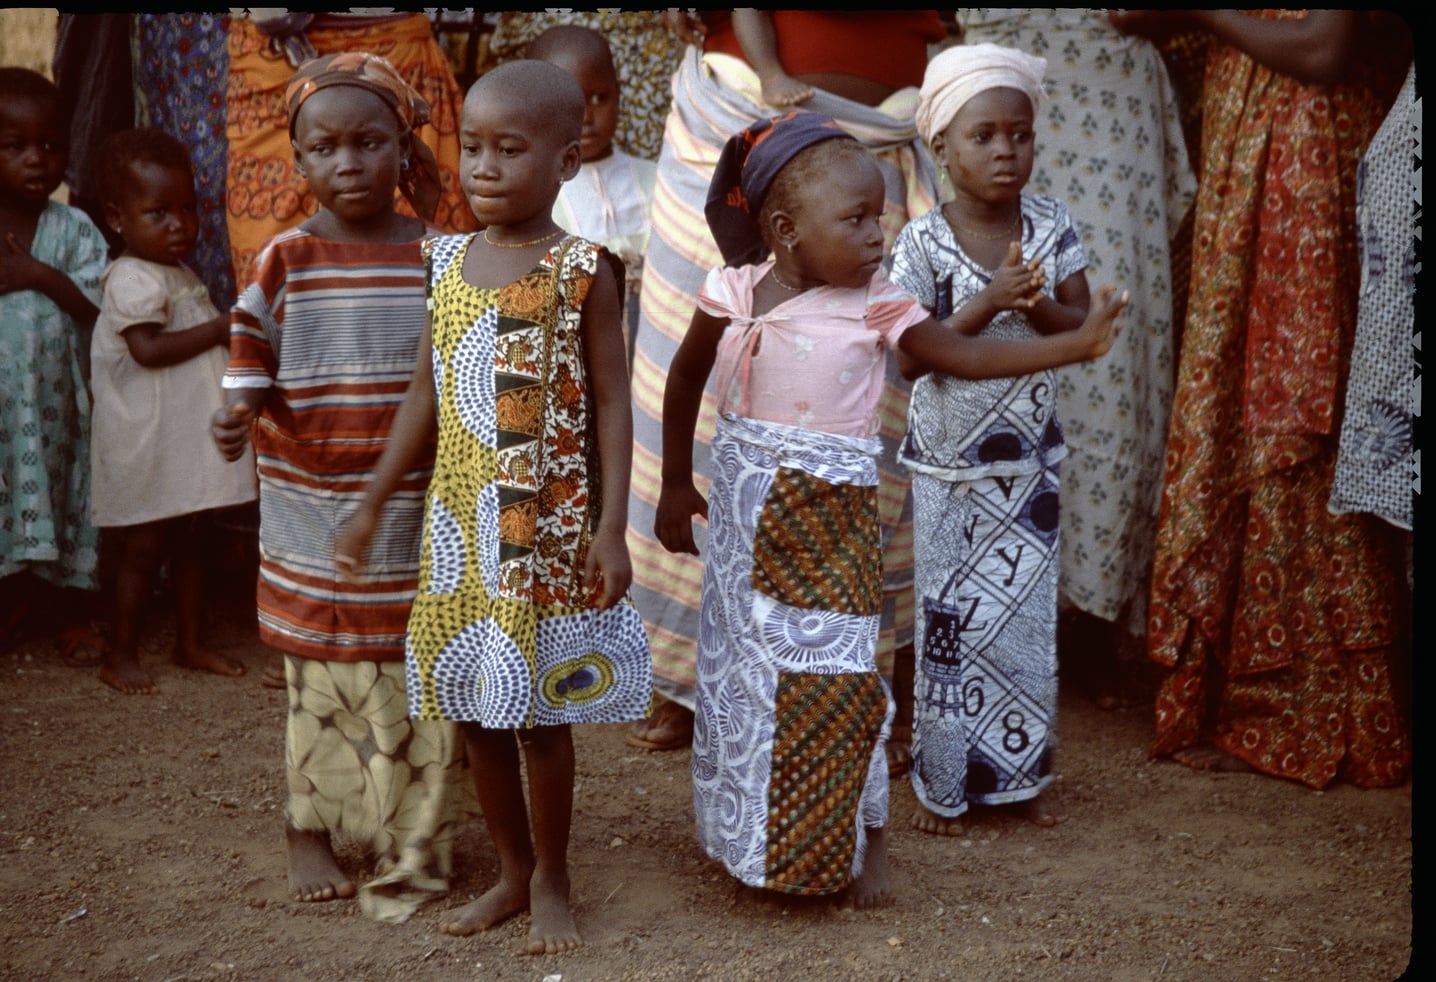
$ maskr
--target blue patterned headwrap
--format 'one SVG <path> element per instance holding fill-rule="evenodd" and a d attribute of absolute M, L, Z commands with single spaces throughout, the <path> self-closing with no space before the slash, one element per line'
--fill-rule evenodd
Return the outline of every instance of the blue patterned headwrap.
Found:
<path fill-rule="evenodd" d="M 750 265 L 760 262 L 770 253 L 759 226 L 760 209 L 771 185 L 783 167 L 805 148 L 822 141 L 849 136 L 832 118 L 810 112 L 794 111 L 782 116 L 759 120 L 730 138 L 722 150 L 710 186 L 704 210 L 710 229 L 726 263 L 733 266 Z"/>

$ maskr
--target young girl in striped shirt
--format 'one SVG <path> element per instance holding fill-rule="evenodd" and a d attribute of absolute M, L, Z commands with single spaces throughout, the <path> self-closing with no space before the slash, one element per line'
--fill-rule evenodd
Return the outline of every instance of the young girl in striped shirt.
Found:
<path fill-rule="evenodd" d="M 215 439 L 230 460 L 252 439 L 260 478 L 260 572 L 257 594 L 260 639 L 283 652 L 289 705 L 287 737 L 289 881 L 294 900 L 321 901 L 355 896 L 357 886 L 336 862 L 329 835 L 341 829 L 372 842 L 378 857 L 377 876 L 357 891 L 366 914 L 397 921 L 447 888 L 452 835 L 468 782 L 454 725 L 409 720 L 403 666 L 406 626 L 419 572 L 419 539 L 432 452 L 409 471 L 381 514 L 367 567 L 357 576 L 341 579 L 335 566 L 335 530 L 357 502 L 386 444 L 415 362 L 425 318 L 422 242 L 430 232 L 423 221 L 395 212 L 396 186 L 421 214 L 433 214 L 439 179 L 432 155 L 412 130 L 427 119 L 428 107 L 383 58 L 356 52 L 318 58 L 299 69 L 286 93 L 296 163 L 322 207 L 312 219 L 269 240 L 233 313 L 226 407 L 211 422 Z"/>

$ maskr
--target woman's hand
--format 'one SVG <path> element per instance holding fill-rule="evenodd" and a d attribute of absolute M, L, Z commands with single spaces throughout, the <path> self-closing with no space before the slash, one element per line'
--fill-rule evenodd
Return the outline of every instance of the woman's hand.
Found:
<path fill-rule="evenodd" d="M 1180 34 L 1205 28 L 1199 19 L 1200 11 L 1188 10 L 1138 9 L 1134 10 L 1111 10 L 1107 12 L 1108 20 L 1119 32 L 1145 38 L 1156 43 L 1161 43 Z"/>
<path fill-rule="evenodd" d="M 666 8 L 663 13 L 663 23 L 668 31 L 685 43 L 699 47 L 703 45 L 706 32 L 706 26 L 699 15 L 692 10 L 679 8 Z"/>

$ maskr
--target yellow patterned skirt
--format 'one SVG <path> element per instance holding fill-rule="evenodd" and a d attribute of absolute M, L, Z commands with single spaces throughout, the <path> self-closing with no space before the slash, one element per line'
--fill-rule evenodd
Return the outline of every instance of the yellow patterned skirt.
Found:
<path fill-rule="evenodd" d="M 366 914 L 379 920 L 402 921 L 427 900 L 446 894 L 452 866 L 451 842 L 459 823 L 478 811 L 465 762 L 461 733 L 453 723 L 409 720 L 403 662 L 333 662 L 284 655 L 289 705 L 286 741 L 289 826 L 304 832 L 342 832 L 372 845 L 377 855 L 376 876 L 360 888 L 360 903 Z"/>

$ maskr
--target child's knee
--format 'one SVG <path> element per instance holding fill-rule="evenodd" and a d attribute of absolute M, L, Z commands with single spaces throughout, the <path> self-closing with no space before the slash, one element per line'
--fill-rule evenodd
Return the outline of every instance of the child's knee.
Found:
<path fill-rule="evenodd" d="M 518 739 L 526 753 L 546 754 L 564 750 L 572 745 L 571 729 L 567 724 L 562 725 L 540 726 L 517 730 Z"/>
<path fill-rule="evenodd" d="M 116 553 L 116 563 L 119 568 L 146 575 L 154 575 L 160 567 L 165 551 L 165 537 L 160 523 L 150 523 L 116 530 L 107 537 L 107 542 Z"/>

